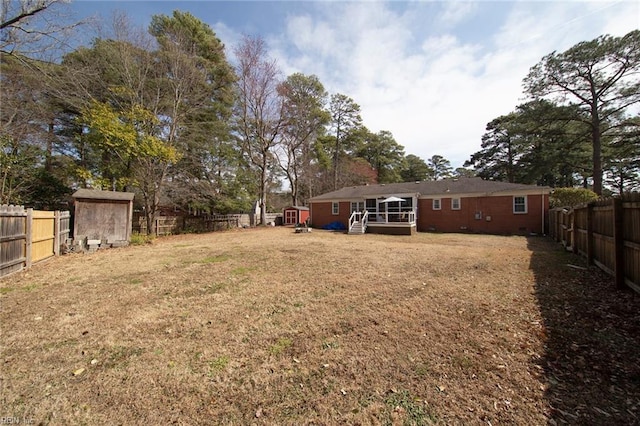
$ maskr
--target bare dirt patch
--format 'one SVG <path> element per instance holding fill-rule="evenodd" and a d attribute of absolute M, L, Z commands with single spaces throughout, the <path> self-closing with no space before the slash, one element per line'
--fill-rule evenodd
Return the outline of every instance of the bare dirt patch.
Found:
<path fill-rule="evenodd" d="M 60 257 L 0 282 L 2 416 L 30 419 L 42 424 L 151 424 L 163 422 L 182 424 L 452 424 L 635 423 L 640 416 L 640 370 L 636 364 L 640 339 L 638 297 L 614 289 L 610 280 L 595 272 L 566 267 L 582 261 L 540 238 L 421 234 L 409 237 L 373 235 L 354 236 L 318 231 L 297 235 L 288 227 L 162 238 L 149 245 Z"/>

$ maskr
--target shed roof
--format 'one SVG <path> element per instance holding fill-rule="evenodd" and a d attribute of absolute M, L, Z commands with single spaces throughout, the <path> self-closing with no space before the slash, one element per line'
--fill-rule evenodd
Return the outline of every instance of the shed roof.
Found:
<path fill-rule="evenodd" d="M 293 209 L 301 211 L 308 211 L 309 209 L 309 207 L 299 206 L 291 206 L 287 207 L 283 210 L 288 210 Z"/>
<path fill-rule="evenodd" d="M 134 197 L 134 193 L 126 192 L 121 192 L 100 190 L 82 189 L 78 189 L 72 196 L 73 198 L 102 200 L 123 201 L 131 201 Z"/>
<path fill-rule="evenodd" d="M 440 194 L 469 194 L 476 193 L 481 194 L 528 190 L 544 190 L 548 192 L 551 188 L 531 185 L 484 180 L 478 177 L 472 178 L 461 178 L 447 179 L 436 181 L 422 181 L 403 183 L 381 184 L 373 184 L 361 186 L 355 186 L 347 187 L 311 198 L 311 201 L 318 201 L 338 199 L 350 199 L 391 194 L 416 194 L 424 196 Z"/>

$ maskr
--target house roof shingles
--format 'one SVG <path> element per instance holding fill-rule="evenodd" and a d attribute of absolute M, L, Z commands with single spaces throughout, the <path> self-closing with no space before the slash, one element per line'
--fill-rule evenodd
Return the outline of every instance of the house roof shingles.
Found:
<path fill-rule="evenodd" d="M 342 199 L 355 199 L 370 196 L 379 196 L 391 194 L 406 194 L 411 193 L 423 196 L 443 194 L 463 194 L 480 193 L 487 194 L 491 193 L 530 190 L 535 190 L 539 191 L 544 190 L 548 192 L 550 188 L 545 186 L 539 186 L 484 180 L 475 176 L 475 178 L 470 178 L 448 179 L 436 181 L 425 181 L 385 184 L 373 184 L 361 186 L 350 186 L 314 197 L 309 201 L 320 201 Z"/>

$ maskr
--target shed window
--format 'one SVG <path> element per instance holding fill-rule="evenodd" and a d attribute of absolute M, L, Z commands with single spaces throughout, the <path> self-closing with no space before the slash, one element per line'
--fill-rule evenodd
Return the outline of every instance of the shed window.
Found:
<path fill-rule="evenodd" d="M 339 213 L 339 203 L 337 202 L 332 202 L 332 214 L 334 215 L 338 215 Z"/>
<path fill-rule="evenodd" d="M 451 201 L 451 209 L 454 210 L 460 210 L 461 207 L 460 198 L 452 198 Z"/>
<path fill-rule="evenodd" d="M 513 199 L 513 213 L 516 214 L 526 214 L 527 212 L 527 197 L 525 196 L 514 196 Z"/>
<path fill-rule="evenodd" d="M 432 209 L 435 210 L 441 210 L 441 200 L 439 199 L 433 199 L 432 202 Z"/>

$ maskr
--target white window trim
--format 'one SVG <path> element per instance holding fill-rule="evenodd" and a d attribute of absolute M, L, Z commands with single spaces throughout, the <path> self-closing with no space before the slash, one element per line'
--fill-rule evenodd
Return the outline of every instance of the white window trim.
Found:
<path fill-rule="evenodd" d="M 440 198 L 436 198 L 432 200 L 432 210 L 441 210 L 442 205 L 441 200 Z M 436 205 L 436 201 L 437 203 L 437 208 Z"/>
<path fill-rule="evenodd" d="M 332 202 L 332 215 L 339 215 L 339 202 Z"/>
<path fill-rule="evenodd" d="M 513 200 L 512 204 L 513 214 L 527 214 L 528 212 L 528 196 L 526 195 L 520 195 L 518 196 L 513 196 Z M 521 197 L 524 201 L 524 211 L 516 211 L 516 199 Z"/>
<path fill-rule="evenodd" d="M 451 201 L 451 210 L 460 210 L 461 208 L 461 199 L 459 198 L 452 198 Z M 454 200 L 457 200 L 458 204 L 458 206 L 456 207 L 454 207 Z"/>

